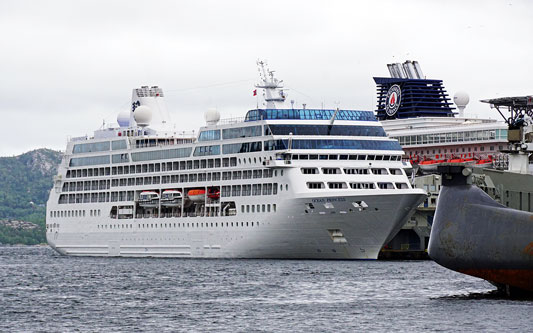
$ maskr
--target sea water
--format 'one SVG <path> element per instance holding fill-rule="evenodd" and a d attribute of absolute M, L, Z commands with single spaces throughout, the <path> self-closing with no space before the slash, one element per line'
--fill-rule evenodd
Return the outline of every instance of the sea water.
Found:
<path fill-rule="evenodd" d="M 66 257 L 58 254 L 48 247 L 0 247 L 0 332 L 32 331 L 53 332 L 88 331 L 95 332 L 128 332 L 141 331 L 164 332 L 244 332 L 259 331 L 272 332 L 291 331 L 306 332 L 371 331 L 500 331 L 505 330 L 532 331 L 533 300 L 509 300 L 494 292 L 495 288 L 486 281 L 450 271 L 431 261 L 328 261 L 306 260 L 218 260 Z"/>

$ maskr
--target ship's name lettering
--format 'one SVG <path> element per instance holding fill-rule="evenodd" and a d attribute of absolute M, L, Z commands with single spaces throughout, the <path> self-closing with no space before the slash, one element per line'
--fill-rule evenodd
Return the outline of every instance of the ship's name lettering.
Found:
<path fill-rule="evenodd" d="M 316 199 L 312 199 L 313 204 L 314 203 L 331 202 L 343 202 L 347 200 L 344 198 L 318 198 Z"/>

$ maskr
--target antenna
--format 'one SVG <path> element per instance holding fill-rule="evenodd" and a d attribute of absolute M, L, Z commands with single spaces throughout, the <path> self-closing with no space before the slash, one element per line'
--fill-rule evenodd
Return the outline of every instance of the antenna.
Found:
<path fill-rule="evenodd" d="M 260 79 L 260 83 L 256 84 L 255 87 L 263 89 L 263 94 L 266 104 L 266 109 L 273 109 L 277 108 L 282 105 L 286 98 L 287 97 L 283 89 L 283 80 L 278 80 L 274 75 L 274 71 L 268 70 L 266 61 L 262 61 L 258 60 L 257 62 Z"/>

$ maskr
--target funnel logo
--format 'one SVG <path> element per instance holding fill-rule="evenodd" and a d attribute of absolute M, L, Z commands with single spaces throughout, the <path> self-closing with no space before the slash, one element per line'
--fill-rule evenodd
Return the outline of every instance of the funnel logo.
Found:
<path fill-rule="evenodd" d="M 132 105 L 132 112 L 134 112 L 137 107 L 141 105 L 139 101 L 135 101 L 137 102 L 133 102 Z"/>
<path fill-rule="evenodd" d="M 400 105 L 401 95 L 401 90 L 399 85 L 392 85 L 389 89 L 386 96 L 385 113 L 390 117 L 394 116 L 398 110 Z"/>

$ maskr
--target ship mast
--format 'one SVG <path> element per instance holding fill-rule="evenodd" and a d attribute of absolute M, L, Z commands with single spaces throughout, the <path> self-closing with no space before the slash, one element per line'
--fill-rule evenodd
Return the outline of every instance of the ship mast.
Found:
<path fill-rule="evenodd" d="M 258 60 L 257 62 L 259 73 L 260 79 L 260 83 L 256 84 L 255 87 L 263 89 L 263 96 L 265 101 L 264 105 L 265 105 L 267 109 L 275 109 L 282 108 L 286 98 L 283 88 L 283 80 L 279 80 L 274 77 L 274 71 L 270 71 L 267 66 L 267 62 Z"/>

